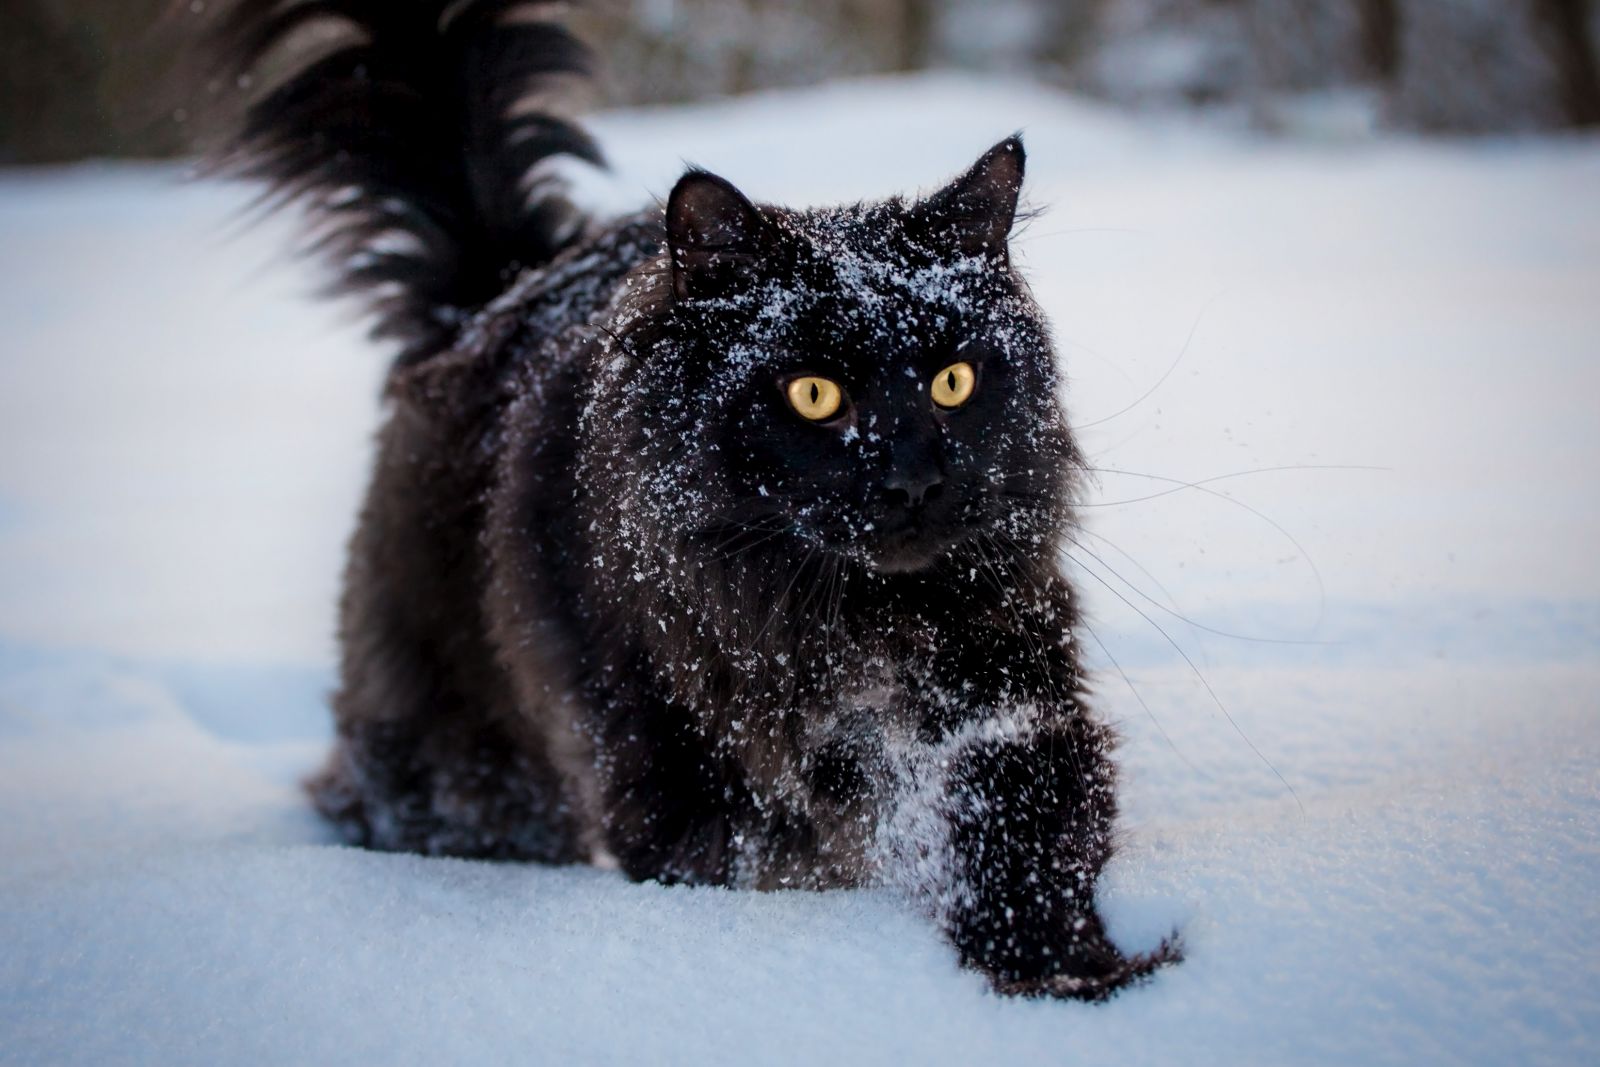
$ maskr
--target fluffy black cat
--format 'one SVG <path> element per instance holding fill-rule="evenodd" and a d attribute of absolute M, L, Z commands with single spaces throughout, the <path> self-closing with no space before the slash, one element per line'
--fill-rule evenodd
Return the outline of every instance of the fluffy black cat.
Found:
<path fill-rule="evenodd" d="M 1100 998 L 1178 957 L 1172 945 L 1129 958 L 1109 941 L 1094 903 L 1095 881 L 1113 846 L 1112 734 L 1089 714 L 1074 636 L 1076 595 L 1059 568 L 1058 535 L 1070 522 L 1077 453 L 1063 418 L 1048 326 L 1007 257 L 1025 159 L 1019 139 L 1002 140 L 956 181 L 927 198 L 802 211 L 754 204 L 722 178 L 691 169 L 661 207 L 612 222 L 582 217 L 541 164 L 560 154 L 600 163 L 592 140 L 551 108 L 563 81 L 588 71 L 587 53 L 566 30 L 503 0 L 272 0 L 234 5 L 213 30 L 229 78 L 265 66 L 288 39 L 322 48 L 253 104 L 219 163 L 311 208 L 316 247 L 337 261 L 341 287 L 374 296 L 381 334 L 400 342 L 373 482 L 352 544 L 342 608 L 337 748 L 310 788 L 316 804 L 350 840 L 373 848 L 554 863 L 615 863 L 631 878 L 756 888 L 899 885 L 937 917 L 964 961 L 1007 993 Z"/>

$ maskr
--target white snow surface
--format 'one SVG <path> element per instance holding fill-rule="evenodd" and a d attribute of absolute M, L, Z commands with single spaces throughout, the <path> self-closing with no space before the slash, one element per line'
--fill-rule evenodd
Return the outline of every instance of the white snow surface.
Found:
<path fill-rule="evenodd" d="M 440 1063 L 445 1062 L 1600 1063 L 1600 141 L 1274 143 L 1120 116 L 1024 84 L 931 77 L 860 82 L 704 106 L 603 115 L 594 123 L 617 168 L 585 195 L 624 207 L 664 193 L 685 159 L 722 172 L 758 198 L 803 205 L 934 187 L 1014 128 L 1025 131 L 1033 218 L 1015 247 L 1057 329 L 1073 412 L 1094 465 L 1109 471 L 1091 489 L 1078 565 L 1093 618 L 1101 709 L 1125 730 L 1125 844 L 1102 889 L 1115 936 L 1135 950 L 1177 927 L 1190 959 L 1105 1005 L 1004 1000 L 962 970 L 931 927 L 884 892 L 758 894 L 629 884 L 618 874 L 372 854 L 336 845 L 296 788 L 327 744 L 337 574 L 368 461 L 383 359 L 347 311 L 306 299 L 316 273 L 282 255 L 286 223 L 241 228 L 242 190 L 185 183 L 171 167 L 91 166 L 0 175 L 0 1063 Z"/>

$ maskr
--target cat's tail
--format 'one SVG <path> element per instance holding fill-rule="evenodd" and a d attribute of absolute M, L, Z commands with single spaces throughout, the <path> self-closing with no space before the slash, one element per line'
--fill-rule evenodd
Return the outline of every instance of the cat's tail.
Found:
<path fill-rule="evenodd" d="M 599 150 L 583 130 L 551 108 L 591 71 L 590 53 L 565 27 L 539 17 L 545 8 L 522 0 L 235 0 L 209 30 L 218 84 L 246 86 L 284 70 L 248 108 L 233 135 L 213 158 L 216 172 L 266 183 L 271 208 L 298 201 L 309 211 L 307 250 L 329 261 L 336 272 L 330 290 L 364 295 L 377 318 L 374 335 L 400 342 L 399 363 L 413 363 L 449 345 L 464 317 L 497 296 L 519 269 L 547 261 L 572 239 L 582 221 L 558 182 L 539 165 L 562 154 L 602 165 Z"/>

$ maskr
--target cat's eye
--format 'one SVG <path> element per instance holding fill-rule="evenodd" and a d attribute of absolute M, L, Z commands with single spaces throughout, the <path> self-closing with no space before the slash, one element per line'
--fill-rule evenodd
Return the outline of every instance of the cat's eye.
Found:
<path fill-rule="evenodd" d="M 976 372 L 972 365 L 966 362 L 957 362 L 946 367 L 935 376 L 931 385 L 932 399 L 940 408 L 953 409 L 967 402 L 974 392 L 976 381 Z"/>
<path fill-rule="evenodd" d="M 811 421 L 822 422 L 832 418 L 839 412 L 843 404 L 843 392 L 838 384 L 828 379 L 815 376 L 802 376 L 794 379 L 787 384 L 785 392 L 790 405 L 803 417 Z"/>

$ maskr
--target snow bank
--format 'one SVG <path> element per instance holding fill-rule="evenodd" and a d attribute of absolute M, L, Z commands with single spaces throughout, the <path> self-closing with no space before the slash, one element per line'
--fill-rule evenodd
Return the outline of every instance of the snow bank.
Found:
<path fill-rule="evenodd" d="M 366 464 L 381 358 L 338 311 L 302 300 L 313 279 L 273 261 L 283 235 L 273 225 L 229 238 L 239 192 L 183 185 L 168 168 L 95 167 L 0 176 L 0 856 L 0 1062 L 652 1061 L 1583 1062 L 1600 1052 L 1600 426 L 1597 422 L 1600 144 L 1591 141 L 1297 146 L 1129 121 L 1023 85 L 931 77 L 858 83 L 703 107 L 606 115 L 597 124 L 618 176 L 584 183 L 594 202 L 628 204 L 664 190 L 685 158 L 722 171 L 758 198 L 804 203 L 932 187 L 1019 125 L 1030 145 L 1030 198 L 1046 207 L 1018 247 L 1059 333 L 1074 412 L 1101 475 L 1075 555 L 1094 614 L 1102 705 L 1127 733 L 1126 848 L 1104 888 L 1115 934 L 1134 947 L 1181 926 L 1190 961 L 1104 1007 L 1003 1001 L 985 993 L 925 924 L 879 893 L 758 895 L 629 885 L 615 875 L 365 854 L 334 846 L 294 787 L 325 745 L 336 574 Z"/>

